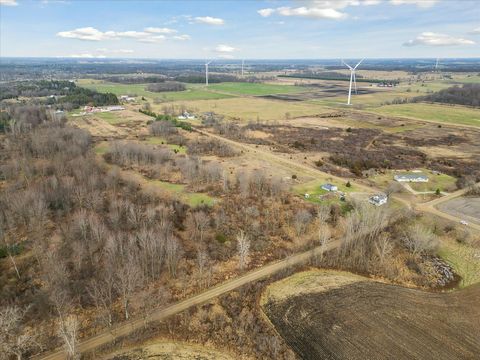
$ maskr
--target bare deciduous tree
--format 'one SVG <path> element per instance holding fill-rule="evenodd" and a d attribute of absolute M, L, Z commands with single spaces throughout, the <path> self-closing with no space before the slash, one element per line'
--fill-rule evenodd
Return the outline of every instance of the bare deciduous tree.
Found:
<path fill-rule="evenodd" d="M 17 360 L 21 360 L 26 352 L 38 346 L 36 339 L 36 334 L 29 329 L 25 329 L 22 323 L 24 316 L 28 309 L 22 309 L 16 306 L 10 306 L 0 310 L 0 358 L 8 359 L 12 356 L 16 356 Z"/>
<path fill-rule="evenodd" d="M 310 212 L 304 209 L 301 209 L 295 214 L 294 219 L 294 225 L 297 236 L 300 236 L 304 234 L 312 218 L 312 216 Z"/>
<path fill-rule="evenodd" d="M 239 266 L 240 270 L 243 270 L 248 263 L 249 259 L 250 249 L 250 240 L 249 240 L 247 235 L 242 231 L 236 236 L 237 242 L 237 250 L 239 258 Z"/>
<path fill-rule="evenodd" d="M 69 315 L 63 319 L 60 319 L 60 322 L 58 326 L 58 334 L 63 341 L 64 345 L 67 355 L 68 359 L 78 359 L 79 357 L 77 346 L 78 336 L 78 321 L 75 315 Z"/>
<path fill-rule="evenodd" d="M 423 226 L 419 224 L 415 224 L 407 229 L 404 234 L 403 241 L 408 250 L 414 255 L 418 255 L 431 252 L 435 250 L 438 246 L 438 239 L 432 231 Z"/>

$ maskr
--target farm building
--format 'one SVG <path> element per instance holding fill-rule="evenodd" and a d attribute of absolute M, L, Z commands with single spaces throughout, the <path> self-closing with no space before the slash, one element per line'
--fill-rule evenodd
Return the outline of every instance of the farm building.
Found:
<path fill-rule="evenodd" d="M 383 205 L 387 203 L 388 197 L 384 194 L 377 194 L 372 196 L 368 198 L 369 203 L 370 203 L 376 206 L 380 206 Z"/>
<path fill-rule="evenodd" d="M 135 97 L 131 97 L 127 95 L 122 95 L 120 98 L 121 101 L 125 101 L 130 102 L 135 101 Z"/>
<path fill-rule="evenodd" d="M 427 176 L 423 174 L 419 173 L 409 173 L 405 174 L 399 174 L 394 176 L 394 180 L 400 182 L 428 182 L 429 180 Z"/>
<path fill-rule="evenodd" d="M 178 119 L 183 120 L 191 119 L 195 119 L 195 117 L 196 116 L 192 115 L 186 111 L 184 112 L 183 113 L 183 114 L 177 117 Z"/>
<path fill-rule="evenodd" d="M 323 184 L 321 187 L 322 189 L 330 192 L 331 190 L 331 192 L 338 191 L 338 187 L 332 184 L 326 183 L 328 184 Z"/>

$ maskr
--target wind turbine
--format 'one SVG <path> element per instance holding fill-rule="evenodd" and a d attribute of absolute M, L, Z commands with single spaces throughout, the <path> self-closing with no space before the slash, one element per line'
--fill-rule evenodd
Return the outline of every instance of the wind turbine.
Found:
<path fill-rule="evenodd" d="M 243 78 L 244 74 L 244 61 L 245 63 L 244 59 L 242 59 L 241 68 L 241 75 Z"/>
<path fill-rule="evenodd" d="M 351 105 L 351 99 L 352 83 L 353 81 L 355 88 L 355 92 L 357 95 L 357 89 L 355 71 L 356 69 L 364 59 L 363 59 L 359 61 L 353 68 L 342 60 L 342 63 L 350 69 L 350 76 L 349 89 L 347 105 Z"/>
<path fill-rule="evenodd" d="M 213 60 L 209 60 L 211 61 L 206 61 L 205 66 L 205 84 L 207 87 L 209 83 L 208 82 L 208 67 L 211 62 L 213 62 Z"/>
<path fill-rule="evenodd" d="M 435 67 L 435 71 L 437 71 L 438 68 L 439 58 L 436 59 Z"/>

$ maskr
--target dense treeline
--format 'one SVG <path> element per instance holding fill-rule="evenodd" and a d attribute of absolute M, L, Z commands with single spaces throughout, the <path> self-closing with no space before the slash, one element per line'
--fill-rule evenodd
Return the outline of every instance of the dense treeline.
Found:
<path fill-rule="evenodd" d="M 192 128 L 190 124 L 185 122 L 179 121 L 175 116 L 168 114 L 157 114 L 154 112 L 147 110 L 145 110 L 139 109 L 139 112 L 149 116 L 154 117 L 156 122 L 161 121 L 165 121 L 169 122 L 174 126 L 188 131 L 192 131 Z"/>
<path fill-rule="evenodd" d="M 77 108 L 81 106 L 88 105 L 98 106 L 113 105 L 119 104 L 119 101 L 116 95 L 112 93 L 100 93 L 86 88 L 74 87 L 66 96 L 59 99 L 58 102 L 60 104 L 71 104 L 72 108 Z"/>
<path fill-rule="evenodd" d="M 102 79 L 106 81 L 125 84 L 134 84 L 155 83 L 160 83 L 166 81 L 167 77 L 163 75 L 149 75 L 133 74 L 135 75 L 115 76 L 103 76 Z"/>
<path fill-rule="evenodd" d="M 442 103 L 464 105 L 476 107 L 480 107 L 480 84 L 465 84 L 461 86 L 457 86 L 450 87 L 428 95 L 414 98 L 414 101 L 420 101 L 437 102 Z"/>
<path fill-rule="evenodd" d="M 186 86 L 179 82 L 167 81 L 165 82 L 148 84 L 145 89 L 145 90 L 153 92 L 161 92 L 178 91 L 182 91 L 186 90 Z"/>
<path fill-rule="evenodd" d="M 50 81 L 44 80 L 38 81 L 29 81 L 9 82 L 0 84 L 0 100 L 13 98 L 17 98 L 21 96 L 26 97 L 41 97 L 53 95 L 67 95 L 71 89 L 75 88 L 75 84 L 70 81 L 62 81 L 52 80 Z"/>
<path fill-rule="evenodd" d="M 102 106 L 107 105 L 114 105 L 119 103 L 118 99 L 115 94 L 109 93 L 101 93 L 88 89 L 76 86 L 76 84 L 70 81 L 61 81 L 53 80 L 49 81 L 43 80 L 38 81 L 31 81 L 11 82 L 0 85 L 0 100 L 22 97 L 48 97 L 43 103 L 54 106 L 58 108 L 65 109 L 77 108 L 84 105 Z"/>

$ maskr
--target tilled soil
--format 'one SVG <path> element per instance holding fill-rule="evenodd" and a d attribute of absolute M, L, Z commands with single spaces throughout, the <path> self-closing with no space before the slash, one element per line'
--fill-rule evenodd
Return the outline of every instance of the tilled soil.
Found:
<path fill-rule="evenodd" d="M 361 281 L 324 292 L 314 293 L 291 297 L 283 301 L 264 305 L 264 310 L 277 330 L 301 359 L 435 359 L 480 359 L 480 284 L 461 290 L 448 293 L 433 293 L 370 281 Z"/>

